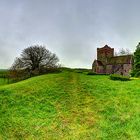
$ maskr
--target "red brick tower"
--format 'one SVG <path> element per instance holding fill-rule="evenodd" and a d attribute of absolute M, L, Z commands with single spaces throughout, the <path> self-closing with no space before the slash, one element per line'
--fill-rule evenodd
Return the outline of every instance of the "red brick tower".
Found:
<path fill-rule="evenodd" d="M 97 60 L 101 61 L 104 65 L 107 63 L 108 59 L 114 56 L 114 48 L 112 48 L 107 45 L 106 45 L 102 48 L 97 48 Z"/>

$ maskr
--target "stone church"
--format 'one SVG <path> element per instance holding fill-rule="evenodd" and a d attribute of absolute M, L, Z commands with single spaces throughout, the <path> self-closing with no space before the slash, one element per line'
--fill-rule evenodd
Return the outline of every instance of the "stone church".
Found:
<path fill-rule="evenodd" d="M 93 64 L 92 65 L 92 71 L 99 74 L 113 74 L 113 73 L 122 75 L 127 76 L 129 76 L 132 69 L 133 61 L 133 55 L 128 55 L 114 56 L 114 48 L 112 48 L 107 45 L 106 45 L 102 48 L 97 48 L 97 60 L 94 60 Z"/>

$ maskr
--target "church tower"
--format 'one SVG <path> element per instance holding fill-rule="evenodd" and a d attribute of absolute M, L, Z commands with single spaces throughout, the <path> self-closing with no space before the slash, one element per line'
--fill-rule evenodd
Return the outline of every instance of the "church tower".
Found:
<path fill-rule="evenodd" d="M 114 57 L 114 48 L 112 48 L 107 45 L 106 45 L 102 48 L 97 48 L 97 60 L 100 61 L 105 65 L 107 62 L 109 58 Z"/>

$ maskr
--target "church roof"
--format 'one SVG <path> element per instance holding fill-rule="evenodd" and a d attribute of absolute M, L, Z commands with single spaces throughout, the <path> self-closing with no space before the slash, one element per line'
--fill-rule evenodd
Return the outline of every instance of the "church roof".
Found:
<path fill-rule="evenodd" d="M 111 49 L 112 48 L 107 45 L 106 45 L 102 48 L 107 48 Z"/>
<path fill-rule="evenodd" d="M 123 55 L 121 56 L 116 56 L 112 57 L 109 59 L 108 60 L 108 64 L 130 64 L 133 56 L 131 55 Z"/>
<path fill-rule="evenodd" d="M 103 63 L 101 61 L 97 60 L 96 61 L 95 59 L 94 64 L 98 64 L 98 66 L 103 66 Z"/>
<path fill-rule="evenodd" d="M 101 48 L 97 48 L 97 50 L 109 50 L 114 48 L 109 47 L 111 46 L 106 45 L 105 46 Z"/>

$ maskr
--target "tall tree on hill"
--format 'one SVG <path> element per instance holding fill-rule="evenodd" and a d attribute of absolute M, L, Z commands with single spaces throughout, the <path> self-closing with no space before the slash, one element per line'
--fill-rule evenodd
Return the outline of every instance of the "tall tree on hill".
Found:
<path fill-rule="evenodd" d="M 59 60 L 57 56 L 53 53 L 48 50 L 43 46 L 37 45 L 33 45 L 35 46 L 31 46 L 23 50 L 20 57 L 16 58 L 16 59 L 13 65 L 12 64 L 12 69 L 16 70 L 19 69 L 28 69 L 32 71 L 36 70 L 40 70 L 43 67 L 48 68 L 52 68 L 57 67 L 57 64 Z"/>
<path fill-rule="evenodd" d="M 133 67 L 132 76 L 134 76 L 139 77 L 140 75 L 140 41 L 136 47 L 136 49 L 134 53 L 134 63 Z"/>

